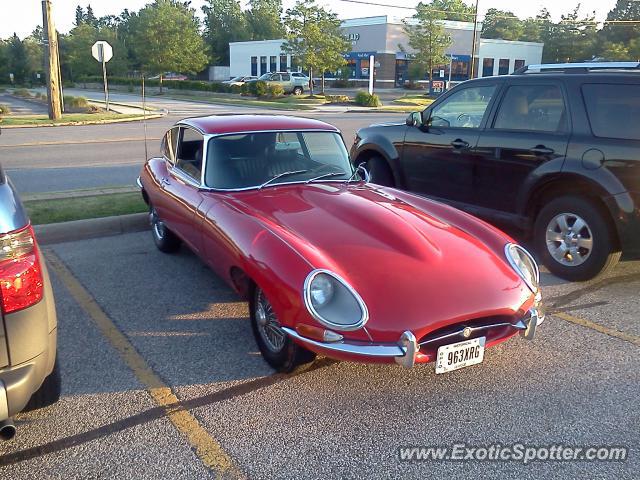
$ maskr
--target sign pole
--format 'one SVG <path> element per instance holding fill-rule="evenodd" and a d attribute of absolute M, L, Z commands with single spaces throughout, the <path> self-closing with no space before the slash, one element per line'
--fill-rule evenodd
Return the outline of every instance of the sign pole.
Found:
<path fill-rule="evenodd" d="M 374 55 L 370 55 L 369 60 L 369 85 L 368 89 L 370 95 L 373 95 L 374 87 L 374 62 L 375 58 Z"/>
<path fill-rule="evenodd" d="M 107 76 L 106 67 L 106 63 L 111 59 L 113 55 L 113 51 L 111 46 L 105 41 L 96 41 L 92 47 L 92 55 L 96 60 L 102 64 L 103 78 L 104 89 L 106 110 L 109 111 L 109 98 Z"/>
<path fill-rule="evenodd" d="M 451 78 L 452 72 L 452 67 L 453 55 L 450 55 L 449 76 L 448 74 L 448 77 L 447 90 L 450 89 Z"/>
<path fill-rule="evenodd" d="M 102 46 L 99 47 L 102 51 L 102 61 L 103 79 L 104 85 L 105 99 L 106 109 L 108 113 L 109 111 L 109 99 L 108 88 L 106 70 L 106 64 L 104 56 L 104 52 Z"/>

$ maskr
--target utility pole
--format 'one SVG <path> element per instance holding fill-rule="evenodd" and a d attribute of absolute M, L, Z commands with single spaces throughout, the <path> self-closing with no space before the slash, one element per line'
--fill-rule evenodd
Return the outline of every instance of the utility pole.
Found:
<path fill-rule="evenodd" d="M 46 77 L 47 86 L 48 102 L 49 118 L 55 120 L 61 118 L 60 77 L 59 73 L 60 71 L 57 35 L 51 13 L 51 5 L 50 0 L 42 0 L 43 22 L 43 26 L 45 38 Z"/>
<path fill-rule="evenodd" d="M 477 35 L 478 13 L 478 8 L 479 0 L 476 0 L 475 9 L 474 19 L 473 38 L 472 43 L 471 62 L 470 75 L 470 79 L 474 79 L 475 61 L 476 49 L 477 39 Z M 479 69 L 479 64 L 478 67 Z"/>

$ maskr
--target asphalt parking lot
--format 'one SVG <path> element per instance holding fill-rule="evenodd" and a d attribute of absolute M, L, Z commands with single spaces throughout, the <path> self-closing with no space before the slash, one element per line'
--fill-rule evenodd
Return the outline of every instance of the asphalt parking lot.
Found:
<path fill-rule="evenodd" d="M 17 416 L 18 435 L 13 441 L 0 444 L 0 477 L 5 478 L 301 478 L 573 478 L 637 478 L 639 470 L 640 416 L 638 405 L 640 370 L 640 261 L 624 261 L 605 279 L 585 284 L 570 284 L 544 274 L 544 295 L 551 314 L 532 343 L 517 337 L 486 352 L 484 364 L 437 376 L 431 364 L 408 370 L 395 366 L 376 366 L 318 360 L 306 371 L 292 376 L 275 374 L 261 359 L 251 333 L 246 306 L 186 248 L 171 256 L 157 251 L 148 232 L 48 246 L 45 250 L 54 282 L 59 319 L 59 349 L 63 378 L 63 398 L 53 407 Z M 626 462 L 467 462 L 448 461 L 400 462 L 397 448 L 407 446 L 518 444 L 532 445 L 623 446 L 630 448 Z"/>

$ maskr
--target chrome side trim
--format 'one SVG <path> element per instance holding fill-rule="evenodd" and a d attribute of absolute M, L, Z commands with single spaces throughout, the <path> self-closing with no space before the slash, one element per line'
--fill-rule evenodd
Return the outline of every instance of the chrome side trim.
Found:
<path fill-rule="evenodd" d="M 394 344 L 370 344 L 358 342 L 347 342 L 343 341 L 327 343 L 317 341 L 301 336 L 293 329 L 286 327 L 281 327 L 287 334 L 303 343 L 327 350 L 355 355 L 370 358 L 388 358 L 401 357 L 405 356 L 405 351 L 400 345 Z"/>
<path fill-rule="evenodd" d="M 363 300 L 351 285 L 334 272 L 324 269 L 315 269 L 307 275 L 303 287 L 303 296 L 306 308 L 315 320 L 323 325 L 335 330 L 344 331 L 354 331 L 364 326 L 367 322 L 369 318 L 368 310 Z M 336 324 L 325 319 L 316 311 L 312 304 L 310 296 L 310 285 L 312 281 L 318 274 L 325 274 L 331 276 L 343 285 L 355 298 L 361 310 L 361 317 L 358 323 L 346 325 Z"/>
<path fill-rule="evenodd" d="M 535 268 L 535 273 L 536 281 L 539 285 L 540 277 L 539 266 L 532 255 L 524 248 L 517 244 L 511 243 L 507 243 L 504 248 L 504 254 L 513 270 L 517 273 L 529 288 L 534 294 L 538 292 L 538 288 L 536 286 L 529 284 L 529 282 L 525 280 L 522 273 L 515 263 L 514 260 L 508 252 L 510 247 L 513 246 L 517 249 L 524 253 L 531 261 Z"/>
<path fill-rule="evenodd" d="M 477 332 L 485 330 L 492 328 L 508 326 L 515 328 L 519 330 L 524 330 L 527 328 L 525 323 L 521 320 L 518 320 L 515 324 L 508 322 L 501 322 L 492 324 L 473 327 L 465 326 L 460 328 L 460 329 L 450 333 L 438 336 L 422 342 L 419 344 L 420 346 L 427 345 L 431 343 L 450 338 L 459 336 L 465 338 L 463 334 L 465 329 L 470 329 L 470 336 Z"/>
<path fill-rule="evenodd" d="M 0 421 L 6 420 L 9 416 L 7 396 L 6 388 L 3 381 L 0 379 Z"/>

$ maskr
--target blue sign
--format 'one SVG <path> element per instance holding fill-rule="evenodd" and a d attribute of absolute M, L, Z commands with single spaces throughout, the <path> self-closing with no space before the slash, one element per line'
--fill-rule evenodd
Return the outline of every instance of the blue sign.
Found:
<path fill-rule="evenodd" d="M 342 54 L 343 58 L 348 59 L 358 59 L 367 58 L 367 59 L 372 55 L 376 56 L 376 52 L 348 52 L 350 53 Z"/>

